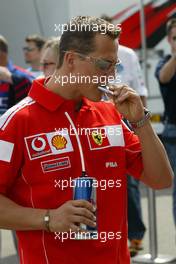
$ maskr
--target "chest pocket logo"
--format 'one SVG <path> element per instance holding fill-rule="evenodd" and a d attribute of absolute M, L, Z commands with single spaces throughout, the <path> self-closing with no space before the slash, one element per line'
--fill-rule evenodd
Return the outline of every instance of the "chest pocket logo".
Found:
<path fill-rule="evenodd" d="M 30 160 L 40 158 L 45 156 L 54 155 L 71 152 L 73 151 L 73 147 L 71 141 L 68 131 L 61 131 L 63 130 L 55 132 L 48 133 L 44 133 L 31 136 L 25 138 L 25 143 Z"/>
<path fill-rule="evenodd" d="M 44 138 L 40 137 L 37 138 L 37 137 L 33 139 L 31 143 L 31 146 L 34 151 L 38 152 L 39 151 L 43 151 L 46 147 L 46 142 Z"/>
<path fill-rule="evenodd" d="M 95 128 L 90 128 L 89 131 L 90 131 L 88 135 L 87 133 L 88 144 L 89 143 L 90 150 L 95 150 L 112 147 L 120 146 L 124 146 L 124 139 L 122 127 L 121 125 L 110 125 L 112 126 L 107 126 Z"/>
<path fill-rule="evenodd" d="M 103 142 L 103 138 L 101 133 L 98 133 L 95 131 L 92 132 L 92 137 L 94 141 L 97 145 L 101 146 Z"/>
<path fill-rule="evenodd" d="M 51 143 L 52 141 L 52 144 L 56 149 L 57 150 L 65 149 L 67 144 L 67 141 L 65 137 L 60 135 L 55 136 L 53 137 Z"/>

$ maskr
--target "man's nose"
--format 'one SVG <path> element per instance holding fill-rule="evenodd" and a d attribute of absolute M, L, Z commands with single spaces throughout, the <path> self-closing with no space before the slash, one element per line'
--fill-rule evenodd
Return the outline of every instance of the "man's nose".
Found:
<path fill-rule="evenodd" d="M 112 77 L 113 76 L 115 78 L 117 71 L 115 67 L 113 65 L 113 68 L 112 66 L 106 74 L 107 77 L 111 76 Z"/>

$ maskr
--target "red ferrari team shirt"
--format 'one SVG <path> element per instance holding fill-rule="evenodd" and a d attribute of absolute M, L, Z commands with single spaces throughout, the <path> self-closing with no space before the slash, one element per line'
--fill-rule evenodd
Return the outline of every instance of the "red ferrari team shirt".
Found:
<path fill-rule="evenodd" d="M 81 176 L 82 170 L 78 139 L 83 151 L 84 161 L 87 175 L 95 178 L 95 184 L 97 188 L 97 220 L 98 232 L 97 237 L 92 240 L 75 240 L 73 233 L 49 233 L 43 230 L 35 231 L 17 231 L 21 263 L 28 264 L 38 263 L 43 264 L 76 264 L 80 263 L 89 264 L 129 264 L 130 260 L 127 246 L 126 187 L 126 172 L 138 179 L 143 171 L 140 145 L 137 137 L 123 123 L 113 104 L 108 102 L 92 102 L 84 97 L 80 111 L 75 111 L 75 102 L 71 100 L 66 100 L 44 87 L 44 79 L 34 81 L 29 96 L 5 113 L 0 119 L 0 192 L 22 206 L 34 208 L 53 209 L 59 207 L 67 201 L 73 199 L 73 179 Z"/>

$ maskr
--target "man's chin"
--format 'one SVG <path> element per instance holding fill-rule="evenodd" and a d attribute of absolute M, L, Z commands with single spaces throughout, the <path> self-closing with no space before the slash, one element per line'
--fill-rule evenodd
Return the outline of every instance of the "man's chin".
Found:
<path fill-rule="evenodd" d="M 97 102 L 101 101 L 102 97 L 101 95 L 96 95 L 98 96 L 87 97 L 90 101 Z"/>

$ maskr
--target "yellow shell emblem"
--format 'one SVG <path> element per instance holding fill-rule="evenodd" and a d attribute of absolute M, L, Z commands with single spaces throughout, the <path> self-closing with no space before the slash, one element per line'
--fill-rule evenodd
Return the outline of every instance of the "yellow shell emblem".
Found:
<path fill-rule="evenodd" d="M 57 135 L 53 137 L 51 141 L 52 145 L 58 150 L 60 150 L 66 148 L 67 141 L 66 138 L 60 135 Z"/>
<path fill-rule="evenodd" d="M 93 131 L 92 133 L 92 137 L 94 141 L 97 145 L 102 145 L 103 141 L 103 139 L 102 134 L 97 132 L 98 131 Z"/>

